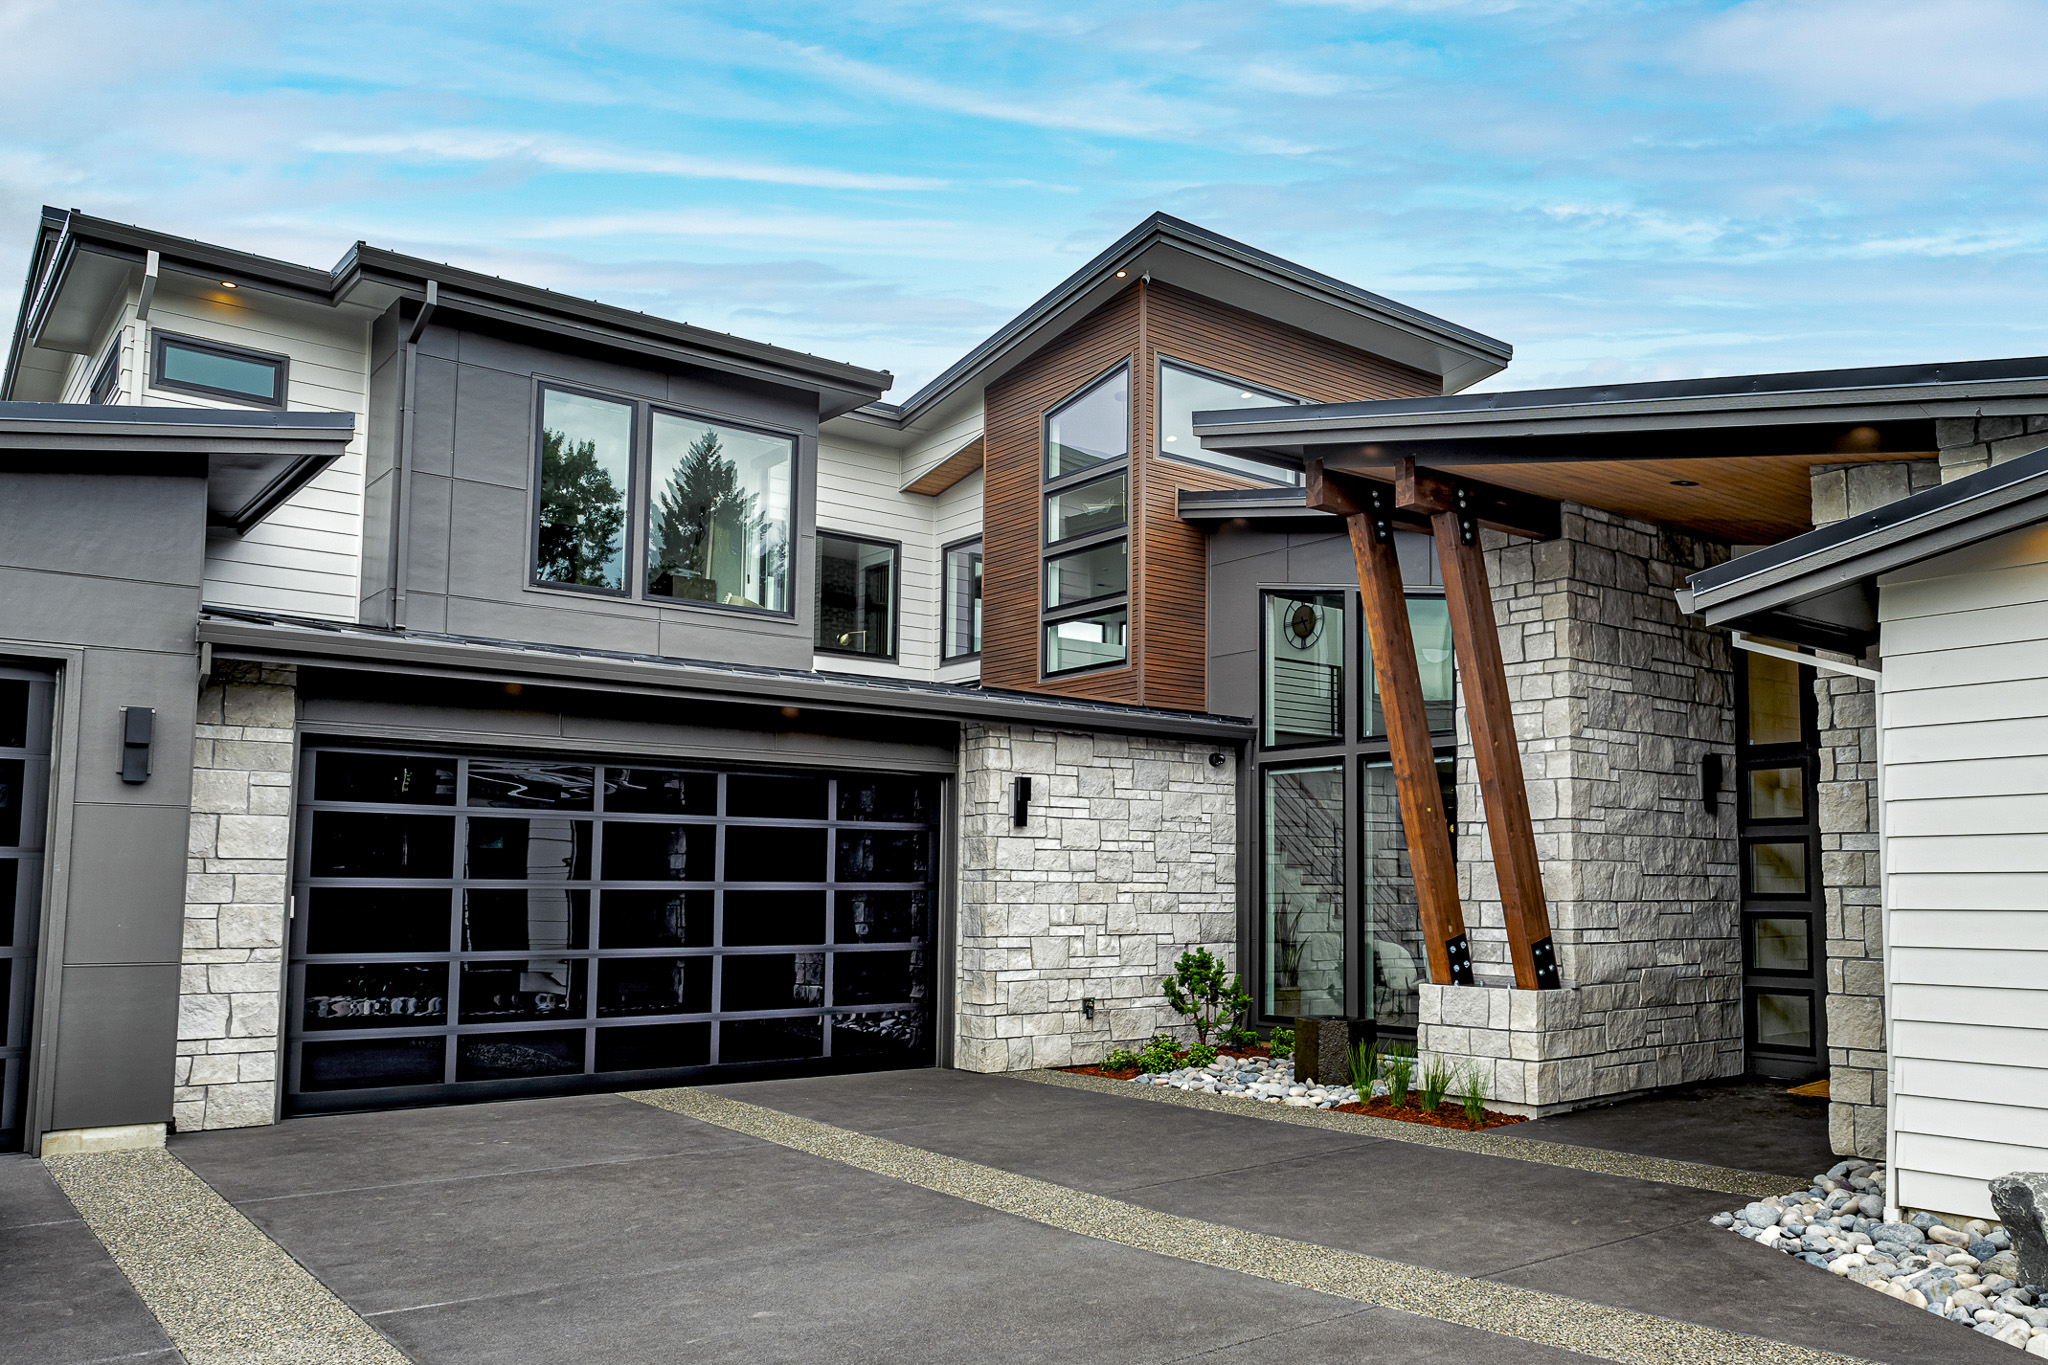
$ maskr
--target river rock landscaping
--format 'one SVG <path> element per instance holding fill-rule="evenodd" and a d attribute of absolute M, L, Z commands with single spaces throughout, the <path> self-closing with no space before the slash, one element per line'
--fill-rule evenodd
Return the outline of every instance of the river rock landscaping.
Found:
<path fill-rule="evenodd" d="M 1924 1212 L 1898 1223 L 1884 1221 L 1887 1172 L 1870 1162 L 1844 1161 L 1817 1178 L 1808 1189 L 1770 1197 L 1713 1217 L 1712 1224 L 1952 1321 L 2037 1356 L 2048 1357 L 2048 1289 L 2017 1282 L 2018 1260 L 2005 1227 L 1974 1219 L 1959 1230 Z"/>
<path fill-rule="evenodd" d="M 1350 1085 L 1305 1084 L 1294 1080 L 1293 1060 L 1251 1055 L 1241 1056 L 1223 1055 L 1207 1065 L 1128 1077 L 1132 1082 L 1223 1095 L 1232 1095 L 1290 1107 L 1327 1109 L 1360 1100 L 1358 1091 Z"/>

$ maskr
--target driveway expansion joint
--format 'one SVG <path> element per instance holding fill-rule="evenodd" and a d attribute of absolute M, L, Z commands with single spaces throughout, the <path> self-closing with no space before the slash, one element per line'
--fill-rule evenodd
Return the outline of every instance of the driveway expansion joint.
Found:
<path fill-rule="evenodd" d="M 699 1121 L 1075 1234 L 1123 1246 L 1626 1365 L 1744 1365 L 1763 1359 L 1778 1365 L 1865 1365 L 1860 1359 L 1519 1287 L 1179 1216 L 690 1088 L 628 1092 L 625 1097 Z"/>
<path fill-rule="evenodd" d="M 1239 1116 L 1337 1132 L 1356 1137 L 1390 1140 L 1552 1166 L 1653 1183 L 1756 1197 L 1805 1187 L 1809 1179 L 1519 1137 L 1502 1130 L 1468 1132 L 1359 1114 L 1268 1105 L 1252 1100 L 1161 1087 L 1137 1086 L 1126 1081 L 1069 1072 L 1040 1071 L 993 1073 L 1000 1077 Z"/>

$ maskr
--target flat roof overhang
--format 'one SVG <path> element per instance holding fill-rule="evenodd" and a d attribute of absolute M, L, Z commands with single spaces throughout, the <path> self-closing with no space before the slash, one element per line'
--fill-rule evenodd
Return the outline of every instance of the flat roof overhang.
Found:
<path fill-rule="evenodd" d="M 2048 412 L 2048 357 L 1944 365 L 1805 372 L 1579 389 L 1524 391 L 1196 414 L 1195 427 L 1204 447 L 1296 469 L 1316 457 L 1330 469 L 1389 481 L 1400 458 L 1558 501 L 1571 501 L 1741 544 L 1764 544 L 1799 534 L 1810 528 L 1811 470 L 1816 465 L 1935 458 L 1937 421 L 1943 418 L 2033 414 Z"/>
<path fill-rule="evenodd" d="M 207 479 L 208 524 L 235 535 L 245 533 L 343 454 L 354 433 L 354 416 L 346 413 L 257 411 L 65 404 L 0 401 L 0 470 L 59 472 L 112 475 L 203 470 Z"/>
<path fill-rule="evenodd" d="M 539 645 L 522 642 L 408 631 L 209 607 L 201 614 L 196 637 L 218 656 L 614 692 L 625 692 L 937 720 L 1019 722 L 1045 726 L 1189 738 L 1230 746 L 1253 738 L 1254 723 L 1244 718 L 899 680 Z"/>

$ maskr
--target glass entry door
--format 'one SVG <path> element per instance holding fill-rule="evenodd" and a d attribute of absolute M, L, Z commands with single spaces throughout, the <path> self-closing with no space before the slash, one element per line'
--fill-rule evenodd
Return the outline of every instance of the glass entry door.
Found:
<path fill-rule="evenodd" d="M 50 674 L 0 666 L 0 1150 L 15 1150 L 21 1143 L 42 877 L 54 681 Z"/>
<path fill-rule="evenodd" d="M 1753 1074 L 1802 1080 L 1824 1070 L 1823 908 L 1816 792 L 1818 738 L 1812 668 L 1746 650 L 1738 655 L 1738 721 L 1736 781 L 1747 1064 Z"/>

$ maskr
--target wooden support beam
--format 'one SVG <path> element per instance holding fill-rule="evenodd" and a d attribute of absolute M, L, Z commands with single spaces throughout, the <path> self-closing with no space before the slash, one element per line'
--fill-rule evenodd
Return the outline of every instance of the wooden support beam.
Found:
<path fill-rule="evenodd" d="M 1560 507 L 1554 500 L 1417 466 L 1411 457 L 1398 458 L 1395 469 L 1396 507 L 1402 511 L 1431 516 L 1453 510 L 1467 521 L 1514 535 L 1535 539 L 1556 539 L 1561 531 Z"/>
<path fill-rule="evenodd" d="M 1477 771 L 1488 824 L 1517 987 L 1523 989 L 1552 989 L 1560 986 L 1499 639 L 1481 548 L 1466 491 L 1452 484 L 1432 520 Z"/>
<path fill-rule="evenodd" d="M 1471 984 L 1470 955 L 1457 891 L 1454 861 L 1393 535 L 1394 489 L 1390 486 L 1328 476 L 1319 461 L 1310 461 L 1307 472 L 1308 505 L 1345 516 L 1360 583 L 1364 617 L 1380 699 L 1432 983 Z"/>

